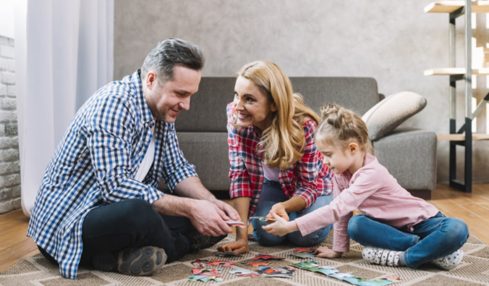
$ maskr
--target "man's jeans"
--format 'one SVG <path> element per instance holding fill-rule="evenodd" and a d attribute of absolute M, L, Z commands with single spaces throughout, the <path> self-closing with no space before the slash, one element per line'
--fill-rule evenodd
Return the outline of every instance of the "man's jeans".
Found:
<path fill-rule="evenodd" d="M 147 246 L 153 246 L 165 249 L 168 258 L 167 263 L 178 259 L 190 252 L 190 240 L 186 234 L 195 233 L 196 231 L 192 224 L 187 218 L 174 216 L 163 216 L 156 212 L 150 204 L 142 200 L 136 199 L 130 199 L 107 205 L 99 206 L 91 210 L 84 219 L 82 232 L 83 246 L 83 251 L 80 264 L 84 266 L 91 266 L 94 258 L 103 255 L 112 255 L 115 259 L 119 251 L 130 248 L 137 248 Z M 56 262 L 44 249 L 40 249 L 42 254 L 54 263 Z"/>
<path fill-rule="evenodd" d="M 419 223 L 414 226 L 412 232 L 405 229 L 401 230 L 363 215 L 353 216 L 350 220 L 348 226 L 348 233 L 351 238 L 364 246 L 369 246 L 400 251 L 404 251 L 404 257 L 406 265 L 410 267 L 415 268 L 425 263 L 452 253 L 462 247 L 468 238 L 468 231 L 467 226 L 463 221 L 453 218 L 448 218 L 440 212 L 437 215 Z"/>
<path fill-rule="evenodd" d="M 255 219 L 251 221 L 254 229 L 253 235 L 259 244 L 266 246 L 272 246 L 280 244 L 287 240 L 298 246 L 311 246 L 319 244 L 325 240 L 331 229 L 331 225 L 316 231 L 306 236 L 302 236 L 299 231 L 294 232 L 282 237 L 269 234 L 269 233 L 262 229 L 263 222 Z M 279 183 L 265 180 L 260 196 L 254 216 L 266 216 L 274 204 L 287 200 L 286 196 L 283 193 Z M 292 220 L 311 212 L 330 203 L 332 199 L 332 195 L 327 196 L 319 196 L 316 200 L 310 207 L 298 212 L 289 213 L 289 219 Z"/>

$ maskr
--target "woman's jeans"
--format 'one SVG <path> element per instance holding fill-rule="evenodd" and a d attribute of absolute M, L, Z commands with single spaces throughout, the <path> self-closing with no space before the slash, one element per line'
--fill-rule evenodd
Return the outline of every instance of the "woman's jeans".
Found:
<path fill-rule="evenodd" d="M 363 215 L 358 215 L 354 216 L 349 220 L 348 227 L 348 234 L 352 239 L 365 246 L 370 246 L 399 251 L 404 251 L 404 259 L 407 266 L 414 268 L 438 258 L 445 256 L 461 248 L 468 238 L 468 230 L 467 226 L 463 221 L 453 218 L 448 218 L 440 212 L 438 214 L 413 226 L 412 232 L 406 229 L 401 230 Z"/>
<path fill-rule="evenodd" d="M 84 219 L 82 232 L 83 246 L 83 251 L 80 264 L 84 266 L 88 266 L 92 265 L 93 260 L 103 256 L 111 256 L 116 257 L 119 251 L 130 248 L 138 248 L 146 246 L 153 246 L 165 249 L 168 258 L 167 263 L 178 259 L 190 252 L 190 246 L 191 242 L 188 237 L 198 233 L 188 219 L 183 217 L 169 216 L 163 216 L 156 212 L 149 203 L 138 199 L 131 199 L 97 207 L 91 210 Z M 53 258 L 42 249 L 40 249 L 42 254 L 47 257 L 50 261 L 55 262 Z"/>
<path fill-rule="evenodd" d="M 262 229 L 263 222 L 254 218 L 251 222 L 254 229 L 253 236 L 258 243 L 265 246 L 272 246 L 281 244 L 286 240 L 298 246 L 311 246 L 319 244 L 325 240 L 331 229 L 331 225 L 316 231 L 306 236 L 302 236 L 299 231 L 294 232 L 282 237 L 270 234 Z M 287 198 L 282 191 L 279 183 L 271 181 L 265 180 L 260 196 L 254 216 L 262 217 L 267 215 L 274 204 L 287 200 Z M 311 212 L 330 203 L 332 199 L 332 195 L 328 196 L 319 196 L 312 205 L 302 211 L 289 213 L 289 219 L 292 220 Z"/>

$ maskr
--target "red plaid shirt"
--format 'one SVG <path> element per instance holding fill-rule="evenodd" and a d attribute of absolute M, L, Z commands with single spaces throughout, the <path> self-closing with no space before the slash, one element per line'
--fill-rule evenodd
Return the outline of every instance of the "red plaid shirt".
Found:
<path fill-rule="evenodd" d="M 235 128 L 232 124 L 232 115 L 233 103 L 227 105 L 228 125 L 228 141 L 230 168 L 229 175 L 231 181 L 230 190 L 230 198 L 243 197 L 251 197 L 249 213 L 250 216 L 254 214 L 260 195 L 264 179 L 263 164 L 263 155 L 256 149 L 261 137 L 261 131 L 255 127 L 239 128 Z M 305 144 L 304 153 L 301 159 L 290 168 L 279 171 L 279 183 L 284 194 L 289 198 L 293 196 L 301 196 L 305 201 L 308 208 L 319 196 L 332 194 L 332 174 L 329 169 L 323 162 L 323 155 L 318 151 L 314 142 L 314 133 L 316 126 L 316 121 L 307 118 L 304 122 Z"/>

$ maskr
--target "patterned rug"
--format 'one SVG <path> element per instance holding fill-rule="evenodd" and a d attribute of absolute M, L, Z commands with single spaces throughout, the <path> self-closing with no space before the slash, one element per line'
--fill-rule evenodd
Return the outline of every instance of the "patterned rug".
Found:
<path fill-rule="evenodd" d="M 0 273 L 0 285 L 44 285 L 48 286 L 67 285 L 150 285 L 195 286 L 217 285 L 236 286 L 246 285 L 261 286 L 276 286 L 309 285 L 319 286 L 332 285 L 350 285 L 342 281 L 312 272 L 296 269 L 291 278 L 238 277 L 230 272 L 230 268 L 221 268 L 223 282 L 209 282 L 189 281 L 188 277 L 192 274 L 192 262 L 196 259 L 218 259 L 233 262 L 240 267 L 246 268 L 241 262 L 252 258 L 259 254 L 269 254 L 285 258 L 280 261 L 272 261 L 276 265 L 289 265 L 305 260 L 291 255 L 294 248 L 290 246 L 270 247 L 262 247 L 251 241 L 250 253 L 241 257 L 218 258 L 213 255 L 217 252 L 215 247 L 203 250 L 198 253 L 186 256 L 181 260 L 168 264 L 158 273 L 150 277 L 135 277 L 118 274 L 80 269 L 79 279 L 75 281 L 64 279 L 59 276 L 58 269 L 43 258 L 40 254 L 21 260 L 5 272 Z M 367 279 L 371 279 L 389 276 L 399 276 L 400 281 L 390 285 L 489 285 L 489 247 L 475 238 L 470 238 L 463 248 L 465 255 L 463 262 L 456 268 L 450 271 L 444 271 L 428 266 L 415 270 L 407 268 L 396 268 L 371 265 L 361 259 L 361 246 L 352 242 L 351 251 L 342 258 L 336 259 L 327 259 L 315 258 L 319 265 L 335 267 L 339 271 Z"/>

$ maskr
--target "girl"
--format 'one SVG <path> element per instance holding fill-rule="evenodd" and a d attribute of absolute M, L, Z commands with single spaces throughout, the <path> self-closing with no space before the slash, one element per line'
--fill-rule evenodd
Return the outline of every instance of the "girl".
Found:
<path fill-rule="evenodd" d="M 305 235 L 325 225 L 334 223 L 333 249 L 326 247 L 317 248 L 318 256 L 331 258 L 339 257 L 349 249 L 349 237 L 364 246 L 362 257 L 370 263 L 391 266 L 406 266 L 414 268 L 428 262 L 433 262 L 440 267 L 448 270 L 453 268 L 461 262 L 463 255 L 461 248 L 468 238 L 468 231 L 465 223 L 457 219 L 446 217 L 432 205 L 421 199 L 413 196 L 399 185 L 394 177 L 370 153 L 371 147 L 368 137 L 367 127 L 360 117 L 351 111 L 336 105 L 329 105 L 321 109 L 322 121 L 315 136 L 316 144 L 325 158 L 325 162 L 334 173 L 334 200 L 327 206 L 293 221 L 287 222 L 275 214 L 271 214 L 277 221 L 264 227 L 265 230 L 274 235 L 281 235 L 298 230 Z M 352 216 L 353 210 L 359 210 L 363 214 Z"/>
<path fill-rule="evenodd" d="M 313 135 L 320 117 L 304 104 L 300 95 L 294 93 L 289 79 L 276 64 L 270 62 L 256 61 L 243 66 L 237 78 L 234 91 L 234 101 L 228 105 L 228 140 L 230 167 L 230 197 L 242 220 L 246 223 L 251 215 L 262 219 L 251 219 L 254 230 L 253 236 L 260 244 L 269 246 L 279 244 L 287 240 L 299 246 L 311 246 L 323 242 L 331 227 L 325 224 L 304 236 L 297 232 L 281 237 L 269 234 L 262 229 L 263 218 L 270 215 L 270 210 L 285 220 L 292 220 L 329 203 L 332 199 L 331 173 L 323 161 L 323 157 L 314 144 Z M 236 241 L 219 246 L 220 251 L 231 251 L 237 254 L 248 252 L 248 235 L 246 227 L 237 229 Z"/>

